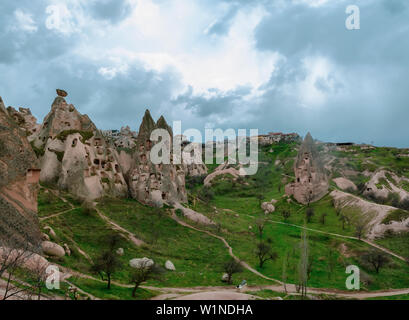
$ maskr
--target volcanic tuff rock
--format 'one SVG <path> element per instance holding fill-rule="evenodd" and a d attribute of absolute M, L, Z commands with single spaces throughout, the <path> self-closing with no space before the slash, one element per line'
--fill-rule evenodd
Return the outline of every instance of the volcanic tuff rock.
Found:
<path fill-rule="evenodd" d="M 80 114 L 72 104 L 68 104 L 59 92 L 52 105 L 51 110 L 45 118 L 41 126 L 36 125 L 36 121 L 29 110 L 20 108 L 19 112 L 11 108 L 10 110 L 21 128 L 25 130 L 40 161 L 41 169 L 40 181 L 54 185 L 71 193 L 85 200 L 93 200 L 107 195 L 121 197 L 126 197 L 129 193 L 134 198 L 146 204 L 160 206 L 165 202 L 187 202 L 187 196 L 185 186 L 185 169 L 193 175 L 199 175 L 206 171 L 204 165 L 193 165 L 153 164 L 150 160 L 150 151 L 154 144 L 150 139 L 152 131 L 159 128 L 167 130 L 172 138 L 172 130 L 163 117 L 155 123 L 147 109 L 143 119 L 138 135 L 128 127 L 122 128 L 120 134 L 128 144 L 115 146 L 115 140 L 105 130 L 104 134 L 99 131 L 87 115 Z"/>
<path fill-rule="evenodd" d="M 12 107 L 8 107 L 7 110 L 9 114 L 20 127 L 26 131 L 26 134 L 30 142 L 35 139 L 36 135 L 38 135 L 39 132 L 41 128 L 41 125 L 37 123 L 37 119 L 32 115 L 30 109 L 28 108 L 19 108 L 19 111 L 18 111 Z"/>
<path fill-rule="evenodd" d="M 299 150 L 295 163 L 294 169 L 296 181 L 285 186 L 286 195 L 293 195 L 296 200 L 301 203 L 306 204 L 317 201 L 327 194 L 329 186 L 328 180 L 321 161 L 319 153 L 310 133 L 308 133 L 305 138 Z"/>
<path fill-rule="evenodd" d="M 34 251 L 38 251 L 41 239 L 41 234 L 39 227 L 37 216 L 37 199 L 39 171 L 36 157 L 23 131 L 8 113 L 0 96 L 0 245 L 15 245 L 27 248 L 27 244 Z"/>
<path fill-rule="evenodd" d="M 128 192 L 126 183 L 121 171 L 118 161 L 118 155 L 114 147 L 108 144 L 91 120 L 85 115 L 81 115 L 72 104 L 67 104 L 63 97 L 57 97 L 54 101 L 50 112 L 45 118 L 39 135 L 35 141 L 36 147 L 43 150 L 43 154 L 40 158 L 42 171 L 40 181 L 55 184 L 60 188 L 67 190 L 80 198 L 90 200 L 96 199 L 105 195 L 120 196 L 126 196 Z"/>
<path fill-rule="evenodd" d="M 161 206 L 166 202 L 187 202 L 187 196 L 185 186 L 185 173 L 182 165 L 175 165 L 172 163 L 173 159 L 172 152 L 170 158 L 171 164 L 153 164 L 150 158 L 150 152 L 154 144 L 150 139 L 152 131 L 156 129 L 164 129 L 169 132 L 171 141 L 169 147 L 172 151 L 172 130 L 166 122 L 163 116 L 155 123 L 150 114 L 149 110 L 146 110 L 139 131 L 136 143 L 136 149 L 132 156 L 132 162 L 128 176 L 128 183 L 132 197 L 146 204 L 157 206 Z"/>
<path fill-rule="evenodd" d="M 68 104 L 64 98 L 60 97 L 56 97 L 52 105 L 51 110 L 45 118 L 43 122 L 41 130 L 35 142 L 35 146 L 39 148 L 43 147 L 47 143 L 48 139 L 55 139 L 60 132 L 67 131 L 78 131 L 93 132 L 97 130 L 96 126 L 92 122 L 87 115 L 81 115 L 72 104 Z"/>

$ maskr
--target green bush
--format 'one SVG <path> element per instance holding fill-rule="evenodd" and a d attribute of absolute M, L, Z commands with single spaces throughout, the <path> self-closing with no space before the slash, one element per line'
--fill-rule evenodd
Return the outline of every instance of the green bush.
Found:
<path fill-rule="evenodd" d="M 82 141 L 83 143 L 92 138 L 94 134 L 90 131 L 71 130 L 66 130 L 61 132 L 55 137 L 61 141 L 65 141 L 68 136 L 72 134 L 79 133 L 82 137 Z"/>
<path fill-rule="evenodd" d="M 397 210 L 392 211 L 388 216 L 383 219 L 382 223 L 385 224 L 390 224 L 394 221 L 400 222 L 408 218 L 409 216 L 409 212 L 401 209 L 397 209 Z"/>

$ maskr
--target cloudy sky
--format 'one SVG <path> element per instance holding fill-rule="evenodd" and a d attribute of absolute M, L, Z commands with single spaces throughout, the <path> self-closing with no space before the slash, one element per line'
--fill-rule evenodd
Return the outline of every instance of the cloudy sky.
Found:
<path fill-rule="evenodd" d="M 406 0 L 81 0 L 1 0 L 0 5 L 0 94 L 7 105 L 29 107 L 41 121 L 48 112 L 58 87 L 69 92 L 67 100 L 75 105 L 81 113 L 87 113 L 100 129 L 117 128 L 127 124 L 136 130 L 147 107 L 156 119 L 163 114 L 168 121 L 181 120 L 183 128 L 258 128 L 260 133 L 272 131 L 297 132 L 303 136 L 308 130 L 317 138 L 327 141 L 352 141 L 409 148 L 409 4 Z M 345 25 L 347 5 L 359 5 L 361 30 L 348 30 Z"/>

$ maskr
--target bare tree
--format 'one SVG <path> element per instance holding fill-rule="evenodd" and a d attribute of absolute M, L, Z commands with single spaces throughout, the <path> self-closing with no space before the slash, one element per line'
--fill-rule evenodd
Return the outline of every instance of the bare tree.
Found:
<path fill-rule="evenodd" d="M 325 225 L 326 217 L 327 217 L 327 213 L 322 213 L 322 215 L 320 217 L 320 223 L 324 225 Z"/>
<path fill-rule="evenodd" d="M 282 213 L 282 215 L 284 219 L 284 221 L 287 221 L 291 214 L 289 210 L 283 210 Z"/>
<path fill-rule="evenodd" d="M 328 277 L 330 280 L 332 276 L 335 269 L 336 263 L 336 257 L 335 252 L 331 246 L 328 250 L 327 255 L 327 264 L 326 264 L 328 273 Z"/>
<path fill-rule="evenodd" d="M 156 264 L 152 264 L 151 260 L 144 260 L 146 261 L 142 261 L 140 265 L 131 273 L 131 278 L 130 280 L 134 287 L 133 288 L 132 293 L 132 297 L 136 297 L 136 291 L 140 285 L 141 284 L 146 281 L 150 279 L 160 279 L 160 275 L 163 273 L 163 269 L 158 265 Z"/>
<path fill-rule="evenodd" d="M 373 267 L 377 274 L 378 272 L 379 274 L 380 269 L 384 266 L 389 263 L 389 259 L 387 255 L 383 252 L 375 249 L 372 249 L 362 256 L 362 260 L 365 262 L 369 263 Z"/>
<path fill-rule="evenodd" d="M 261 242 L 257 244 L 256 250 L 256 254 L 259 260 L 259 266 L 261 269 L 266 261 L 270 260 L 274 261 L 273 260 L 277 259 L 278 255 L 277 253 L 273 251 L 272 247 L 269 243 L 263 242 Z"/>
<path fill-rule="evenodd" d="M 341 213 L 339 213 L 339 219 L 342 224 L 342 228 L 343 230 L 345 229 L 345 225 L 348 221 L 348 218 L 346 217 L 347 216 Z"/>
<path fill-rule="evenodd" d="M 306 219 L 308 223 L 311 222 L 313 215 L 314 217 L 314 213 L 315 213 L 313 208 L 309 207 L 306 210 Z"/>
<path fill-rule="evenodd" d="M 108 236 L 105 240 L 107 247 L 97 258 L 91 269 L 92 272 L 99 274 L 102 280 L 107 280 L 107 289 L 111 289 L 111 283 L 112 275 L 116 272 L 121 268 L 122 264 L 116 251 L 118 245 L 121 237 L 117 234 L 113 234 Z"/>
<path fill-rule="evenodd" d="M 301 237 L 300 250 L 300 259 L 298 271 L 299 279 L 299 290 L 301 290 L 301 294 L 303 299 L 306 297 L 307 293 L 307 284 L 309 276 L 310 271 L 311 273 L 311 269 L 309 266 L 309 252 L 307 236 L 306 231 L 307 230 L 303 229 Z"/>
<path fill-rule="evenodd" d="M 24 266 L 24 265 L 34 254 L 36 247 L 27 242 L 23 245 L 17 243 L 7 239 L 2 238 L 4 239 L 0 239 L 0 278 L 6 278 L 6 282 L 5 291 L 2 299 L 6 300 L 23 292 L 26 291 L 26 288 L 21 288 L 13 284 L 13 281 L 15 281 L 15 275 L 18 270 Z"/>
<path fill-rule="evenodd" d="M 232 258 L 224 264 L 223 267 L 224 272 L 228 275 L 227 280 L 228 284 L 232 284 L 232 278 L 233 274 L 237 273 L 241 273 L 243 270 L 243 268 L 240 261 L 235 260 L 235 259 Z"/>
<path fill-rule="evenodd" d="M 355 223 L 355 236 L 358 237 L 358 238 L 360 241 L 362 237 L 365 233 L 366 225 L 364 221 L 360 220 Z"/>
<path fill-rule="evenodd" d="M 47 278 L 46 267 L 46 265 L 40 260 L 42 259 L 38 259 L 34 262 L 35 264 L 31 270 L 30 274 L 29 276 L 32 281 L 33 285 L 32 290 L 35 295 L 36 295 L 38 300 L 42 299 L 41 298 L 42 289 L 43 289 Z"/>
<path fill-rule="evenodd" d="M 255 223 L 255 227 L 258 233 L 259 239 L 261 242 L 262 240 L 263 234 L 266 222 L 266 219 L 259 217 L 261 218 L 256 219 Z"/>

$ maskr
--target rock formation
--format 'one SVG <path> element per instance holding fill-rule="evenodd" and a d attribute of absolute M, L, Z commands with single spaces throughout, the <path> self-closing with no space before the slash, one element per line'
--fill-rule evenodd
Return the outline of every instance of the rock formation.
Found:
<path fill-rule="evenodd" d="M 318 151 L 310 133 L 308 133 L 305 138 L 300 148 L 296 159 L 294 169 L 296 181 L 285 186 L 286 195 L 292 195 L 299 202 L 305 204 L 317 201 L 327 194 L 329 186 L 328 180 L 322 163 Z"/>
<path fill-rule="evenodd" d="M 41 130 L 37 138 L 34 142 L 35 146 L 39 148 L 43 147 L 50 138 L 52 140 L 56 138 L 58 134 L 64 131 L 70 131 L 93 132 L 97 130 L 96 127 L 87 115 L 81 115 L 72 104 L 67 104 L 66 100 L 62 97 L 58 95 L 55 99 L 52 105 L 51 110 L 45 118 L 42 125 Z"/>
<path fill-rule="evenodd" d="M 19 112 L 9 107 L 14 118 L 29 137 L 32 147 L 40 161 L 41 169 L 40 181 L 55 186 L 60 189 L 66 190 L 84 200 L 93 200 L 106 196 L 125 197 L 129 195 L 143 203 L 156 206 L 161 206 L 166 202 L 187 202 L 187 196 L 185 186 L 185 170 L 192 175 L 200 175 L 205 174 L 207 170 L 204 164 L 153 164 L 150 160 L 150 153 L 153 143 L 150 139 L 152 131 L 156 129 L 164 129 L 168 131 L 172 141 L 172 129 L 161 116 L 155 124 L 148 110 L 144 116 L 138 135 L 127 127 L 122 128 L 120 133 L 112 131 L 99 131 L 87 115 L 80 114 L 72 104 L 68 104 L 64 98 L 68 93 L 59 89 L 50 111 L 44 120 L 42 125 L 37 125 L 29 110 L 20 108 Z"/>
<path fill-rule="evenodd" d="M 35 139 L 36 135 L 40 132 L 41 126 L 41 125 L 37 123 L 37 119 L 32 115 L 30 109 L 28 108 L 19 108 L 19 111 L 18 111 L 12 107 L 8 107 L 7 110 L 9 114 L 13 119 L 20 127 L 26 131 L 26 134 L 29 141 L 30 142 Z"/>
<path fill-rule="evenodd" d="M 103 135 L 112 142 L 115 146 L 116 147 L 120 149 L 131 149 L 135 147 L 136 143 L 137 136 L 137 132 L 131 130 L 129 126 L 121 127 L 120 131 L 116 130 L 108 130 L 102 131 Z"/>
<path fill-rule="evenodd" d="M 155 123 L 150 114 L 149 110 L 146 110 L 139 131 L 136 143 L 136 147 L 132 157 L 132 163 L 129 169 L 128 180 L 131 196 L 136 199 L 146 204 L 157 206 L 161 206 L 166 202 L 187 202 L 187 196 L 185 186 L 185 173 L 182 165 L 174 165 L 172 162 L 173 158 L 172 153 L 170 158 L 171 164 L 152 164 L 150 157 L 150 152 L 154 144 L 150 139 L 152 131 L 156 129 L 164 129 L 168 131 L 172 141 L 172 130 L 166 122 L 163 116 Z M 172 144 L 169 146 L 172 151 Z"/>
<path fill-rule="evenodd" d="M 113 146 L 110 146 L 87 115 L 81 115 L 72 104 L 67 104 L 64 98 L 60 96 L 55 99 L 50 112 L 45 118 L 38 136 L 34 141 L 34 147 L 40 150 L 41 172 L 40 182 L 53 184 L 62 189 L 67 190 L 80 198 L 90 200 L 96 199 L 105 195 L 124 196 L 128 195 L 127 186 L 119 165 L 117 152 Z"/>
<path fill-rule="evenodd" d="M 0 245 L 10 245 L 20 247 L 34 251 L 39 251 L 41 238 L 37 216 L 37 202 L 38 182 L 40 173 L 36 157 L 26 137 L 26 133 L 20 129 L 18 123 L 15 122 L 6 109 L 0 96 Z"/>

